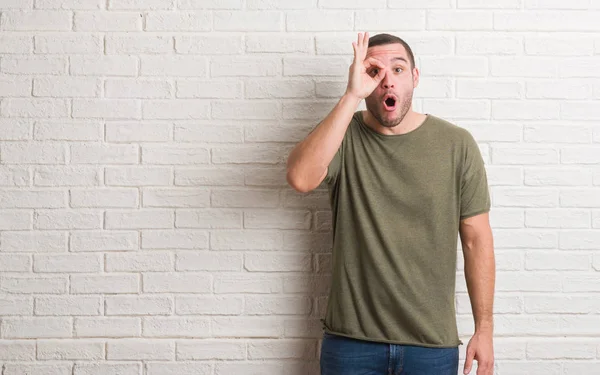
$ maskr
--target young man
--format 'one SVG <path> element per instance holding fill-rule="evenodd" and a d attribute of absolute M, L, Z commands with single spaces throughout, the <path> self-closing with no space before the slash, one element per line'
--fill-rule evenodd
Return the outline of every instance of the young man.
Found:
<path fill-rule="evenodd" d="M 489 223 L 490 200 L 484 163 L 475 140 L 468 131 L 430 114 L 416 113 L 412 108 L 413 92 L 420 79 L 410 47 L 400 38 L 387 34 L 372 36 L 360 33 L 354 45 L 354 60 L 350 68 L 346 92 L 328 115 L 288 156 L 287 181 L 299 192 L 310 192 L 324 181 L 328 184 L 332 208 L 333 245 L 332 258 L 332 282 L 325 319 L 320 361 L 322 375 L 387 374 L 456 375 L 458 370 L 458 346 L 463 344 L 458 337 L 454 305 L 457 238 L 460 233 L 465 263 L 465 275 L 475 322 L 475 332 L 467 347 L 464 373 L 470 373 L 473 360 L 478 362 L 477 375 L 491 375 L 493 371 L 493 301 L 495 274 L 492 232 Z M 366 103 L 367 111 L 356 111 L 362 98 Z"/>

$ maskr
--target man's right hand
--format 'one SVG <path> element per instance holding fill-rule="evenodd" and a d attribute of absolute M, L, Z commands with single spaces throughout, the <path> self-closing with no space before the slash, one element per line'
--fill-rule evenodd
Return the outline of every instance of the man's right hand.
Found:
<path fill-rule="evenodd" d="M 358 41 L 352 43 L 354 51 L 354 60 L 349 69 L 349 79 L 346 91 L 346 95 L 350 95 L 359 99 L 363 99 L 371 94 L 385 76 L 385 66 L 378 60 L 372 57 L 366 59 L 369 37 L 368 31 L 364 34 L 358 33 Z"/>

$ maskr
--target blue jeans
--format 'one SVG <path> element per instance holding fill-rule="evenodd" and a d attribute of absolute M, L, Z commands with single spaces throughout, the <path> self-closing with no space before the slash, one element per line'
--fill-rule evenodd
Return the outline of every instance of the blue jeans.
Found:
<path fill-rule="evenodd" d="M 321 348 L 320 363 L 321 375 L 457 375 L 459 362 L 459 347 L 445 348 L 431 348 L 416 346 L 392 344 L 359 340 L 331 334 L 324 332 Z"/>

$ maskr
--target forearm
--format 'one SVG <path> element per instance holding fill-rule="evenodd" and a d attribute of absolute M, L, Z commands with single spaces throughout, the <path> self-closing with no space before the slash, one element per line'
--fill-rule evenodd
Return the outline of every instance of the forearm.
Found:
<path fill-rule="evenodd" d="M 474 318 L 476 332 L 493 332 L 493 307 L 495 283 L 495 259 L 491 234 L 476 239 L 469 243 L 463 243 L 463 251 L 465 262 L 464 268 L 466 281 Z"/>
<path fill-rule="evenodd" d="M 298 190 L 307 191 L 314 189 L 320 184 L 329 164 L 340 146 L 348 126 L 358 106 L 360 99 L 349 95 L 344 95 L 332 110 L 318 126 L 301 142 L 292 150 L 288 158 L 287 165 L 287 178 L 289 183 Z"/>

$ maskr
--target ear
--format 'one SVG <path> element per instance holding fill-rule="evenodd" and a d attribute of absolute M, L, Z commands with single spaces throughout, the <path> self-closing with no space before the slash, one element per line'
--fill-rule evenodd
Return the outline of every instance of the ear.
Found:
<path fill-rule="evenodd" d="M 413 67 L 413 88 L 415 88 L 418 86 L 419 82 L 420 74 L 419 69 L 415 67 L 414 69 Z"/>

